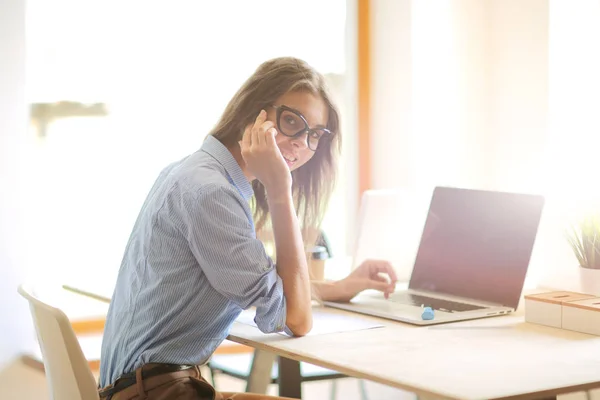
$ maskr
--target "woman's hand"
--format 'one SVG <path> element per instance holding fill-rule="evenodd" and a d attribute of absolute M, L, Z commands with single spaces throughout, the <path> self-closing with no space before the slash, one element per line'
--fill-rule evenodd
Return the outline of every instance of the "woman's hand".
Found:
<path fill-rule="evenodd" d="M 242 141 L 240 141 L 241 153 L 248 171 L 265 186 L 268 195 L 270 192 L 276 195 L 283 193 L 285 196 L 289 192 L 292 184 L 291 174 L 286 162 L 276 143 L 275 137 L 278 133 L 273 122 L 267 120 L 267 114 L 263 109 L 257 117 L 253 125 L 247 127 L 244 133 Z"/>
<path fill-rule="evenodd" d="M 321 291 L 321 296 L 325 300 L 345 302 L 349 301 L 359 293 L 367 289 L 374 289 L 383 292 L 386 299 L 388 298 L 390 293 L 394 291 L 397 280 L 397 277 L 393 268 L 389 262 L 380 260 L 366 260 L 345 278 L 337 282 L 333 285 Z"/>

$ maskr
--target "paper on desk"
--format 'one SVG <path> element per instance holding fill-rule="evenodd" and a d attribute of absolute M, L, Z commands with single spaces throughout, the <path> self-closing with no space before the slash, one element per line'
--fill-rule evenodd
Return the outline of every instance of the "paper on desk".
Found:
<path fill-rule="evenodd" d="M 356 316 L 352 316 L 343 314 L 328 313 L 319 308 L 313 308 L 313 327 L 307 336 L 331 333 L 343 332 L 359 330 L 363 330 L 381 327 L 384 325 Z M 255 310 L 244 310 L 236 320 L 238 322 L 257 327 L 254 321 L 255 315 Z M 278 333 L 287 336 L 283 331 Z"/>

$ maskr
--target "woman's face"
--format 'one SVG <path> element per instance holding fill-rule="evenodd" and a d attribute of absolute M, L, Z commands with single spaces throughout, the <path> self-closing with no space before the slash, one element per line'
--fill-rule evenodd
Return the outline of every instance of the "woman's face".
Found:
<path fill-rule="evenodd" d="M 309 133 L 305 132 L 297 137 L 291 137 L 283 135 L 277 122 L 277 109 L 273 107 L 268 107 L 267 112 L 267 119 L 273 122 L 278 131 L 276 138 L 276 142 L 291 171 L 300 167 L 310 160 L 314 156 L 314 151 L 309 148 L 309 139 L 311 142 L 311 147 L 315 148 L 316 139 L 318 136 L 318 132 L 311 133 L 312 139 L 308 137 Z M 274 106 L 277 107 L 284 106 L 293 110 L 296 114 L 300 114 L 306 120 L 309 128 L 314 129 L 325 128 L 328 121 L 328 107 L 320 96 L 314 95 L 308 92 L 300 92 L 288 92 L 275 101 Z M 304 128 L 304 121 L 296 117 L 292 112 L 287 111 L 282 113 L 281 118 L 281 126 L 290 131 L 295 131 L 291 126 L 297 126 L 296 132 Z"/>

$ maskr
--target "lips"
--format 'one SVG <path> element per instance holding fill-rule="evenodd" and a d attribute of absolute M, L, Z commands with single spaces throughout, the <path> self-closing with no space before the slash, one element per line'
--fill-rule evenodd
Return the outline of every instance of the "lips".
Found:
<path fill-rule="evenodd" d="M 292 167 L 295 163 L 297 160 L 297 158 L 290 154 L 282 154 L 285 160 L 289 167 Z"/>

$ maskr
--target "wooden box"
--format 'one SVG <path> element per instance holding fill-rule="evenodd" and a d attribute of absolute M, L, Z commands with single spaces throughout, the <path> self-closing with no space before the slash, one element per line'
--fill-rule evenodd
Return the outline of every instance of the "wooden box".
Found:
<path fill-rule="evenodd" d="M 563 304 L 562 313 L 562 328 L 589 334 L 598 335 L 600 336 L 600 297 L 586 299 L 568 302 Z"/>
<path fill-rule="evenodd" d="M 563 322 L 563 308 L 564 304 L 575 301 L 594 299 L 595 296 L 574 292 L 564 291 L 555 291 L 524 296 L 525 302 L 525 320 L 529 322 L 553 327 L 562 328 Z"/>

